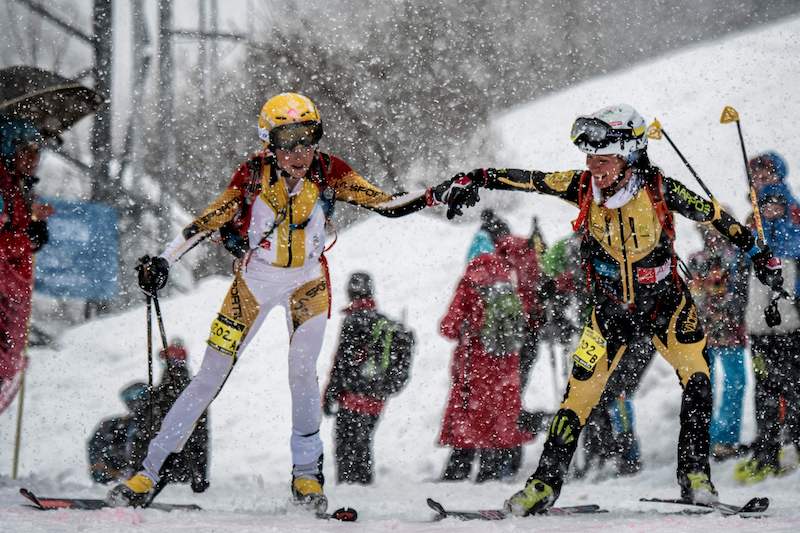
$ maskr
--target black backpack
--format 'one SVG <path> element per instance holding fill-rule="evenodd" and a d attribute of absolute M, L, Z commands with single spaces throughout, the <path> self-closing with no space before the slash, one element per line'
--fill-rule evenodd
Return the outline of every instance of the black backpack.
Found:
<path fill-rule="evenodd" d="M 415 341 L 413 333 L 402 323 L 391 319 L 380 313 L 375 312 L 372 319 L 369 332 L 368 344 L 366 348 L 367 357 L 360 365 L 358 371 L 362 380 L 373 383 L 372 389 L 377 396 L 387 397 L 397 393 L 405 386 L 410 377 L 411 362 Z"/>

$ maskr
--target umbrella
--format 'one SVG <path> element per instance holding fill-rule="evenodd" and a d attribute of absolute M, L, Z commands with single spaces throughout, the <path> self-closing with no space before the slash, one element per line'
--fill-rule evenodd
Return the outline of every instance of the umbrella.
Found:
<path fill-rule="evenodd" d="M 14 66 L 0 70 L 0 114 L 9 115 L 31 120 L 45 137 L 54 137 L 65 131 L 81 118 L 97 110 L 103 102 L 102 98 L 93 90 L 82 85 L 75 81 L 51 72 L 29 66 Z"/>

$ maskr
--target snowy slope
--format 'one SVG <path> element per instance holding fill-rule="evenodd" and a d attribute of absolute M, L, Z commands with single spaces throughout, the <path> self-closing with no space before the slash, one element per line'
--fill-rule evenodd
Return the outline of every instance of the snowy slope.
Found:
<path fill-rule="evenodd" d="M 125 510 L 37 513 L 19 506 L 18 486 L 27 486 L 42 493 L 100 497 L 107 489 L 90 483 L 86 473 L 85 442 L 99 419 L 122 411 L 117 391 L 130 380 L 146 378 L 144 307 L 77 327 L 60 338 L 61 350 L 36 350 L 31 353 L 19 481 L 8 477 L 15 419 L 13 407 L 0 417 L 0 522 L 7 531 L 160 531 L 168 529 L 223 531 L 463 531 L 582 530 L 684 531 L 698 528 L 747 530 L 798 531 L 800 522 L 795 496 L 800 488 L 798 472 L 755 489 L 734 486 L 730 463 L 713 466 L 715 479 L 725 500 L 737 501 L 762 492 L 772 498 L 774 511 L 768 521 L 660 515 L 644 512 L 654 506 L 636 502 L 641 495 L 675 496 L 674 461 L 680 396 L 677 381 L 670 368 L 658 360 L 645 378 L 636 404 L 646 470 L 637 478 L 567 484 L 561 497 L 564 505 L 593 501 L 613 510 L 612 514 L 584 517 L 513 520 L 500 523 L 420 523 L 431 516 L 423 500 L 429 495 L 455 507 L 495 507 L 520 486 L 535 464 L 542 443 L 527 447 L 524 471 L 514 483 L 448 484 L 435 482 L 448 452 L 436 446 L 440 418 L 446 400 L 451 344 L 437 335 L 437 323 L 445 311 L 476 224 L 453 225 L 420 213 L 399 221 L 374 217 L 344 232 L 330 254 L 334 308 L 318 367 L 324 383 L 345 300 L 342 287 L 353 269 L 369 270 L 375 277 L 378 304 L 390 315 L 406 315 L 419 340 L 410 386 L 391 402 L 376 436 L 377 482 L 372 488 L 327 486 L 332 506 L 355 505 L 361 513 L 360 524 L 330 524 L 286 513 L 290 459 L 288 451 L 289 423 L 285 322 L 279 311 L 269 317 L 212 407 L 212 487 L 197 497 L 185 486 L 166 488 L 162 501 L 197 502 L 208 511 L 194 514 Z M 800 148 L 793 129 L 800 104 L 797 97 L 800 20 L 795 20 L 683 52 L 625 72 L 592 81 L 512 111 L 492 126 L 505 143 L 498 159 L 509 165 L 558 170 L 581 165 L 580 153 L 569 145 L 568 132 L 574 115 L 618 100 L 632 103 L 649 119 L 656 115 L 712 189 L 741 216 L 746 209 L 742 164 L 734 128 L 717 124 L 722 105 L 734 105 L 741 113 L 750 150 L 773 147 L 785 152 L 791 168 L 798 168 Z M 227 279 L 205 279 L 192 293 L 167 299 L 162 304 L 169 334 L 184 337 L 196 368 L 208 327 L 228 286 Z M 573 208 L 534 195 L 508 216 L 515 231 L 528 232 L 530 216 L 538 213 L 549 240 L 566 233 Z M 525 399 L 528 407 L 555 407 L 548 359 L 543 355 Z M 653 160 L 689 185 L 691 179 L 665 144 L 652 146 Z M 332 457 L 330 419 L 323 426 L 327 457 Z M 747 403 L 745 437 L 752 436 L 752 404 Z M 694 232 L 682 224 L 678 233 L 687 238 Z M 325 473 L 334 477 L 330 458 Z"/>

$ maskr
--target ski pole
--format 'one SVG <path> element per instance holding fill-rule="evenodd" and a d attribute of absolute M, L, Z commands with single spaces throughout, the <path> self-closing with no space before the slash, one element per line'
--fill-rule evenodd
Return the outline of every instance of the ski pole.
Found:
<path fill-rule="evenodd" d="M 161 338 L 162 344 L 163 349 L 166 350 L 168 346 L 167 339 L 164 326 L 158 298 L 156 290 L 153 294 L 153 301 L 155 309 L 157 321 Z"/>
<path fill-rule="evenodd" d="M 732 122 L 736 123 L 741 148 L 747 177 L 751 201 L 757 233 L 759 246 L 763 247 L 766 243 L 760 211 L 758 206 L 757 197 L 753 180 L 750 170 L 738 113 L 732 106 L 727 106 L 723 109 L 720 121 L 723 125 Z"/>
<path fill-rule="evenodd" d="M 148 374 L 148 385 L 151 390 L 153 386 L 153 369 L 152 346 L 152 307 L 151 303 L 152 299 L 150 294 L 146 292 L 146 321 L 147 343 Z"/>
<path fill-rule="evenodd" d="M 659 121 L 656 118 L 648 128 L 647 133 L 647 137 L 654 140 L 660 140 L 663 135 L 687 168 L 711 200 L 715 203 L 715 197 L 708 188 L 669 136 L 666 131 L 664 131 Z"/>
<path fill-rule="evenodd" d="M 757 195 L 753 179 L 749 165 L 741 127 L 739 113 L 731 106 L 725 106 L 720 117 L 720 122 L 724 124 L 736 122 L 737 130 L 748 182 L 749 192 L 757 234 L 757 243 L 761 249 L 766 246 L 766 242 L 764 230 L 757 199 Z M 772 288 L 772 299 L 769 305 L 765 311 L 765 319 L 769 327 L 778 326 L 781 322 L 781 316 L 777 304 L 778 300 L 783 297 L 790 298 L 789 294 L 782 288 L 779 290 Z"/>
<path fill-rule="evenodd" d="M 152 437 L 154 425 L 153 401 L 153 364 L 152 349 L 153 345 L 152 338 L 152 297 L 150 293 L 145 293 L 146 297 L 146 315 L 147 348 L 148 368 L 148 396 L 147 400 L 148 406 L 148 411 L 147 428 L 149 433 L 148 437 Z"/>

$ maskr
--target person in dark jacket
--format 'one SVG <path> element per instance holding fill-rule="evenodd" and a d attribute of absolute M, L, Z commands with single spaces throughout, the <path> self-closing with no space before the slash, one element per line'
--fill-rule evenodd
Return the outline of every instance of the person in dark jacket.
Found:
<path fill-rule="evenodd" d="M 414 344 L 413 334 L 376 311 L 371 277 L 365 272 L 355 272 L 348 281 L 348 293 L 351 303 L 344 311 L 345 315 L 329 381 L 323 400 L 323 413 L 328 416 L 336 415 L 335 438 L 335 451 L 338 483 L 372 484 L 374 462 L 372 452 L 374 433 L 388 397 L 399 392 L 405 385 L 409 377 L 411 352 Z"/>
<path fill-rule="evenodd" d="M 161 382 L 156 386 L 152 394 L 152 413 L 147 412 L 143 413 L 143 430 L 135 441 L 130 459 L 135 471 L 141 468 L 151 436 L 158 432 L 164 417 L 191 380 L 187 364 L 187 353 L 180 339 L 173 339 L 168 347 L 159 353 L 164 366 Z M 162 470 L 162 474 L 153 497 L 168 483 L 189 483 L 194 493 L 202 493 L 209 487 L 208 474 L 209 446 L 208 416 L 207 411 L 202 414 L 182 450 L 169 456 Z M 152 419 L 152 427 L 147 423 Z"/>
<path fill-rule="evenodd" d="M 780 298 L 776 304 L 782 320 L 776 325 L 768 325 L 761 311 L 770 305 L 774 293 L 756 283 L 751 273 L 746 320 L 755 377 L 755 409 L 757 437 L 750 447 L 751 457 L 738 463 L 734 471 L 734 479 L 743 484 L 758 483 L 770 477 L 782 475 L 795 467 L 781 461 L 783 443 L 782 433 L 786 433 L 796 449 L 800 450 L 800 329 L 800 277 L 798 273 L 800 258 L 800 224 L 794 214 L 798 209 L 798 203 L 784 182 L 780 181 L 762 186 L 758 192 L 758 200 L 766 242 L 783 263 L 786 283 L 784 287 L 794 299 Z"/>
<path fill-rule="evenodd" d="M 125 479 L 140 469 L 151 437 L 157 432 L 166 414 L 191 380 L 187 366 L 187 352 L 179 339 L 173 339 L 170 345 L 159 353 L 164 366 L 161 382 L 149 394 L 146 384 L 136 382 L 122 390 L 121 395 L 129 410 L 125 416 L 111 418 L 101 422 L 89 443 L 89 455 L 90 471 L 94 480 L 101 483 Z M 162 475 L 151 496 L 151 501 L 169 483 L 189 483 L 194 492 L 199 493 L 209 488 L 208 473 L 209 445 L 208 416 L 206 411 L 200 418 L 181 451 L 169 455 L 162 470 Z"/>
<path fill-rule="evenodd" d="M 120 397 L 127 407 L 128 411 L 125 415 L 117 416 L 102 420 L 94 432 L 88 444 L 88 456 L 90 468 L 90 474 L 94 481 L 105 484 L 115 480 L 128 478 L 132 471 L 132 466 L 130 462 L 131 448 L 136 436 L 138 429 L 137 419 L 145 419 L 149 395 L 147 383 L 137 382 L 125 387 L 120 393 Z"/>

